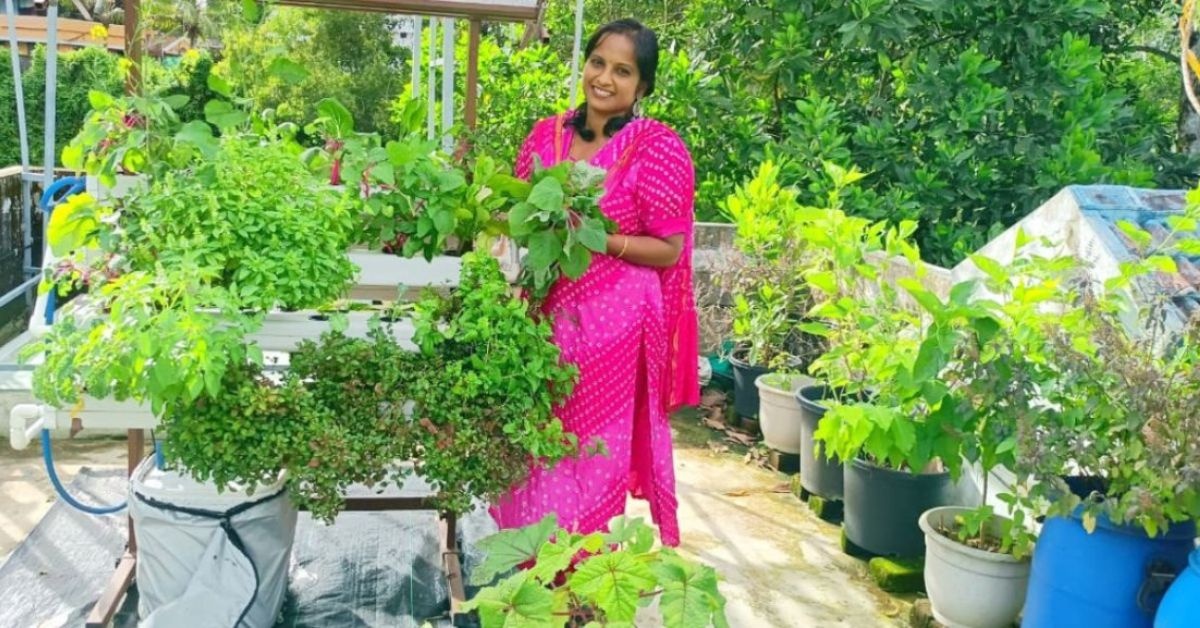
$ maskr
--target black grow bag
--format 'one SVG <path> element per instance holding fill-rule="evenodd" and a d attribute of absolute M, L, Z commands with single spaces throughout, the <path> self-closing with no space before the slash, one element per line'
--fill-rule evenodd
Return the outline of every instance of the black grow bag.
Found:
<path fill-rule="evenodd" d="M 824 386 L 807 386 L 797 392 L 796 397 L 801 407 L 800 466 L 800 484 L 808 492 L 823 498 L 839 500 L 843 498 L 844 475 L 841 461 L 835 457 L 831 459 L 826 457 L 823 444 L 816 444 L 813 435 L 827 408 L 820 402 L 831 396 L 831 390 Z"/>
<path fill-rule="evenodd" d="M 846 538 L 856 546 L 874 555 L 910 557 L 923 556 L 925 551 L 924 535 L 917 522 L 924 511 L 938 506 L 965 505 L 959 490 L 946 472 L 921 474 L 886 469 L 859 459 L 844 466 L 844 507 L 843 524 Z"/>
<path fill-rule="evenodd" d="M 771 368 L 751 365 L 735 355 L 730 356 L 730 362 L 733 371 L 734 387 L 734 409 L 738 416 L 752 419 L 757 418 L 759 411 L 759 392 L 754 381 L 761 375 L 773 372 Z"/>

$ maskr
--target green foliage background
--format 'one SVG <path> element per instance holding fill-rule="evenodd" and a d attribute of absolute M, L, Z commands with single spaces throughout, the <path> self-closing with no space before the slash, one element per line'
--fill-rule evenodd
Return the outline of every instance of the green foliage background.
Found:
<path fill-rule="evenodd" d="M 98 90 L 116 94 L 120 92 L 124 80 L 118 66 L 119 58 L 99 48 L 84 48 L 74 51 L 61 53 L 58 59 L 56 145 L 59 149 L 77 133 L 90 109 L 87 94 L 89 90 Z M 23 70 L 24 101 L 28 127 L 31 164 L 41 166 L 44 160 L 46 66 L 45 49 L 40 46 L 35 49 L 28 68 Z M 0 137 L 6 138 L 0 145 L 0 165 L 20 164 L 20 149 L 17 116 L 17 105 L 11 65 L 7 57 L 0 64 Z"/>
<path fill-rule="evenodd" d="M 722 203 L 767 157 L 783 165 L 782 182 L 802 188 L 805 202 L 816 203 L 829 191 L 820 174 L 822 161 L 857 166 L 870 175 L 844 202 L 849 212 L 873 218 L 919 220 L 917 238 L 927 260 L 951 265 L 1068 184 L 1113 183 L 1155 187 L 1183 187 L 1193 183 L 1195 162 L 1185 155 L 1177 63 L 1172 63 L 1175 3 L 1164 0 L 1028 0 L 1020 3 L 968 0 L 586 0 L 584 33 L 618 17 L 633 16 L 659 32 L 662 49 L 658 89 L 646 104 L 646 113 L 672 125 L 690 146 L 697 168 L 697 218 L 727 221 Z M 213 71 L 261 107 L 275 109 L 279 120 L 301 122 L 313 118 L 317 102 L 333 95 L 348 106 L 362 130 L 395 134 L 404 128 L 400 114 L 411 99 L 410 51 L 393 37 L 394 18 L 366 13 L 273 8 L 256 24 L 228 19 L 229 3 L 219 3 L 220 19 L 201 20 L 187 11 L 158 20 L 155 28 L 178 31 L 220 41 L 219 58 L 195 54 L 153 73 L 175 93 L 188 93 L 196 107 L 209 98 L 206 75 Z M 480 58 L 479 130 L 471 140 L 476 151 L 508 163 L 533 122 L 567 108 L 574 13 L 572 0 L 549 0 L 543 20 L 549 39 L 527 38 L 521 25 L 485 23 Z M 59 102 L 59 143 L 73 135 L 85 111 L 87 89 L 118 90 L 121 84 L 113 57 L 94 49 L 63 55 Z M 10 77 L 0 68 L 0 130 L 15 138 Z M 40 112 L 45 66 L 37 56 L 25 80 L 30 112 Z M 304 80 L 286 82 L 270 70 L 272 61 L 282 55 L 307 69 Z M 467 28 L 458 29 L 458 107 L 463 105 Z M 0 149 L 15 164 L 17 146 L 8 143 Z M 32 119 L 34 137 L 40 138 L 40 120 Z"/>

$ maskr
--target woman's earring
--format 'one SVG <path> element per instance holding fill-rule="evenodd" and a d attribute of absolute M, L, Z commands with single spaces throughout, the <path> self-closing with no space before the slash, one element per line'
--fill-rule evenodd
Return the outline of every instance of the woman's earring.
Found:
<path fill-rule="evenodd" d="M 643 118 L 643 110 L 642 99 L 638 98 L 634 103 L 632 109 L 632 116 L 635 118 Z"/>

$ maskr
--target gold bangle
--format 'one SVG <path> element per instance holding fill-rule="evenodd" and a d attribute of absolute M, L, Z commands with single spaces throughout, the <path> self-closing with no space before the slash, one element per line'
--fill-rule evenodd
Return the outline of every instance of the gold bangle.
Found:
<path fill-rule="evenodd" d="M 626 251 L 629 241 L 629 237 L 625 234 L 623 242 L 623 246 L 620 252 L 616 257 L 621 260 Z"/>

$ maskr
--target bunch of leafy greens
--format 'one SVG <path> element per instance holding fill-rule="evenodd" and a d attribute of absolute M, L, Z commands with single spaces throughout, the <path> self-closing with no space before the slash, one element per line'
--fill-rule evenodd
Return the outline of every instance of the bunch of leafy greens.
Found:
<path fill-rule="evenodd" d="M 601 213 L 599 202 L 602 195 L 605 171 L 582 162 L 564 161 L 550 168 L 543 168 L 536 162 L 527 195 L 518 195 L 509 215 L 509 233 L 515 242 L 529 250 L 518 283 L 527 290 L 535 303 L 544 298 L 553 284 L 562 276 L 575 280 L 584 274 L 592 261 L 593 253 L 606 251 L 607 234 L 615 229 L 615 224 Z"/>

